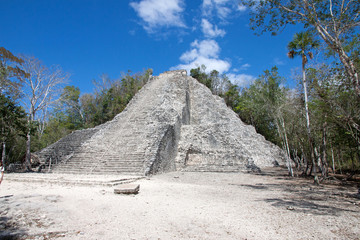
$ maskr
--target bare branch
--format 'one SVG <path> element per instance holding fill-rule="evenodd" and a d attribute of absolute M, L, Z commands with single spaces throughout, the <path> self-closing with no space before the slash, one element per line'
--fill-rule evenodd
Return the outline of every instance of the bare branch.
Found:
<path fill-rule="evenodd" d="M 67 82 L 69 78 L 69 74 L 65 73 L 57 66 L 49 68 L 45 66 L 37 59 L 33 57 L 29 57 L 23 56 L 24 62 L 23 66 L 24 70 L 30 74 L 30 76 L 22 79 L 25 84 L 24 88 L 22 90 L 23 95 L 27 100 L 23 99 L 23 103 L 27 106 L 31 114 L 33 114 L 32 118 L 35 119 L 37 112 L 46 108 L 58 98 L 56 96 L 60 94 L 61 85 Z"/>
<path fill-rule="evenodd" d="M 334 32 L 338 32 L 337 29 L 336 22 L 333 12 L 333 7 L 332 0 L 329 0 L 329 9 L 333 24 Z M 339 37 L 338 33 L 337 36 L 338 37 Z"/>

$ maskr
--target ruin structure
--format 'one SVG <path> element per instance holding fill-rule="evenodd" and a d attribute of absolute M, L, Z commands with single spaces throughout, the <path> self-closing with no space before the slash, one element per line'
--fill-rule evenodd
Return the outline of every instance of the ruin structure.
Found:
<path fill-rule="evenodd" d="M 135 95 L 124 111 L 117 115 L 113 120 L 94 128 L 76 131 L 37 153 L 41 160 L 47 167 L 51 164 L 52 172 L 91 174 L 127 174 L 146 175 L 178 170 L 187 171 L 240 171 L 257 170 L 263 167 L 284 164 L 285 156 L 281 149 L 268 141 L 255 131 L 254 127 L 244 124 L 234 112 L 227 107 L 223 99 L 212 94 L 208 88 L 187 74 L 185 70 L 166 72 L 157 76 L 151 77 L 147 84 Z"/>

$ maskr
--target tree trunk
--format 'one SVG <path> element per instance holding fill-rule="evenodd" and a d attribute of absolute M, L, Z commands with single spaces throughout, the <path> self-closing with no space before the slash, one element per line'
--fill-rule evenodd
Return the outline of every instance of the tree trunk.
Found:
<path fill-rule="evenodd" d="M 343 157 L 340 149 L 338 147 L 338 162 L 339 166 L 340 174 L 342 174 L 342 166 L 341 168 L 343 161 L 342 157 L 343 159 Z"/>
<path fill-rule="evenodd" d="M 303 59 L 302 65 L 303 83 L 304 92 L 305 110 L 307 126 L 307 131 L 309 144 L 310 150 L 310 155 L 312 163 L 312 171 L 314 178 L 314 183 L 318 184 L 319 182 L 317 174 L 314 151 L 312 138 L 311 135 L 310 122 L 308 104 L 307 89 L 306 76 L 305 67 L 305 63 Z"/>
<path fill-rule="evenodd" d="M 29 129 L 27 135 L 26 148 L 26 152 L 24 165 L 25 171 L 31 171 L 31 132 Z"/>
<path fill-rule="evenodd" d="M 294 161 L 295 159 L 296 169 L 299 170 L 300 170 L 301 166 L 302 167 L 301 163 L 301 159 L 299 158 L 297 153 L 297 149 L 293 149 L 292 152 L 293 150 Z"/>
<path fill-rule="evenodd" d="M 354 152 L 351 146 L 350 145 L 349 143 L 350 156 L 351 158 L 351 171 L 355 171 L 354 156 Z"/>
<path fill-rule="evenodd" d="M 321 148 L 319 147 L 314 146 L 314 154 L 316 165 L 317 168 L 315 169 L 320 169 L 322 172 L 322 167 L 321 152 Z"/>
<path fill-rule="evenodd" d="M 281 117 L 277 117 L 275 121 L 277 130 L 279 136 L 282 140 L 283 149 L 287 152 L 286 153 L 287 158 L 286 163 L 289 173 L 289 174 L 292 178 L 294 176 L 293 171 L 291 164 L 291 160 L 290 156 L 289 147 L 288 148 L 286 133 L 284 128 L 285 126 L 286 125 L 282 124 L 281 125 L 282 119 Z M 283 131 L 284 133 L 284 134 L 282 133 Z"/>
<path fill-rule="evenodd" d="M 301 148 L 302 153 L 302 157 L 304 164 L 305 168 L 303 172 L 303 173 L 306 177 L 308 175 L 309 163 L 306 155 L 304 151 L 303 146 Z"/>
<path fill-rule="evenodd" d="M 308 102 L 307 89 L 306 74 L 305 67 L 305 63 L 302 64 L 302 68 L 303 82 L 302 80 L 304 90 L 304 94 L 305 110 L 306 118 L 307 128 L 307 132 L 310 137 L 311 130 L 310 129 L 310 120 L 309 115 Z"/>
<path fill-rule="evenodd" d="M 327 177 L 328 175 L 328 169 L 327 156 L 326 152 L 327 148 L 326 134 L 327 130 L 327 122 L 324 122 L 323 126 L 322 147 L 321 161 L 322 165 L 322 177 Z"/>
<path fill-rule="evenodd" d="M 6 150 L 6 143 L 7 142 L 3 141 L 2 146 L 2 160 L 1 158 L 2 162 L 2 165 L 5 169 L 5 164 Z"/>
<path fill-rule="evenodd" d="M 31 171 L 31 133 L 32 125 L 34 117 L 32 109 L 30 111 L 28 122 L 28 130 L 27 135 L 26 148 L 26 152 L 24 166 L 25 171 Z"/>
<path fill-rule="evenodd" d="M 335 161 L 334 156 L 333 147 L 331 146 L 332 161 L 332 168 L 334 175 L 336 172 L 335 165 Z"/>
<path fill-rule="evenodd" d="M 282 128 L 285 142 L 285 146 L 287 151 L 288 161 L 288 166 L 290 174 L 293 178 L 294 175 L 293 170 L 291 164 L 291 158 L 289 146 L 287 136 L 285 124 L 283 119 L 281 116 L 280 121 Z"/>

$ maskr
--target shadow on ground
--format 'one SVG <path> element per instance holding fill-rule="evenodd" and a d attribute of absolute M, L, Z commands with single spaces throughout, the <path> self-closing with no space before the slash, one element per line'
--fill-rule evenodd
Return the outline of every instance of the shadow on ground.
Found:
<path fill-rule="evenodd" d="M 14 202 L 16 202 L 14 195 L 8 195 L 4 196 L 0 196 L 0 240 L 10 240 L 45 239 L 51 239 L 68 237 L 68 239 L 71 239 L 73 235 L 79 234 L 77 233 L 62 231 L 50 232 L 46 231 L 46 227 L 50 225 L 49 224 L 47 219 L 42 220 L 37 216 L 24 212 L 19 203 L 14 206 Z M 36 234 L 29 234 L 27 228 L 32 225 L 34 225 L 40 228 L 44 227 L 44 231 Z M 48 196 L 44 199 L 51 202 L 56 203 L 57 199 L 56 196 Z M 39 195 L 25 195 L 20 198 L 31 198 Z"/>
<path fill-rule="evenodd" d="M 1 196 L 0 199 L 1 208 L 0 211 L 0 239 L 3 240 L 13 240 L 22 239 L 21 237 L 25 235 L 26 235 L 26 233 L 25 229 L 21 228 L 19 225 L 17 220 L 12 217 L 8 217 L 7 214 L 10 209 L 6 206 L 6 202 L 10 201 L 13 196 L 14 195 L 8 195 L 4 196 Z"/>
<path fill-rule="evenodd" d="M 287 174 L 286 170 L 273 168 L 256 174 L 257 175 L 267 176 L 277 180 L 282 180 L 278 183 L 239 184 L 230 184 L 259 191 L 269 190 L 270 191 L 274 190 L 284 192 L 284 196 L 277 198 L 269 198 L 262 200 L 270 204 L 275 207 L 297 212 L 309 213 L 319 215 L 339 215 L 340 213 L 359 212 L 360 200 L 356 185 L 354 184 L 343 183 L 339 181 L 337 182 L 325 182 L 319 185 L 314 185 L 312 179 L 300 178 L 290 178 Z"/>
<path fill-rule="evenodd" d="M 322 204 L 307 200 L 298 199 L 286 200 L 277 198 L 273 198 L 271 199 L 267 199 L 264 201 L 272 204 L 272 206 L 288 209 L 286 210 L 288 210 L 306 213 L 309 213 L 317 215 L 331 215 L 336 216 L 340 214 L 338 213 L 345 212 L 356 212 L 356 211 L 344 208 L 336 207 L 328 205 L 325 201 L 323 204 Z"/>

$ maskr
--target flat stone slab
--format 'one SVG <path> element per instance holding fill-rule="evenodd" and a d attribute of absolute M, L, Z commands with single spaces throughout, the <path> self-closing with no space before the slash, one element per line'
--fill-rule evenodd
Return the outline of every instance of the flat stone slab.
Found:
<path fill-rule="evenodd" d="M 5 173 L 4 180 L 5 181 L 29 182 L 48 183 L 64 185 L 69 185 L 92 186 L 103 186 L 112 187 L 118 185 L 122 185 L 131 183 L 143 178 L 143 176 L 137 176 L 115 175 L 91 175 L 69 174 L 45 173 Z"/>
<path fill-rule="evenodd" d="M 117 194 L 137 194 L 139 192 L 140 186 L 139 184 L 122 184 L 114 188 L 114 193 Z"/>

